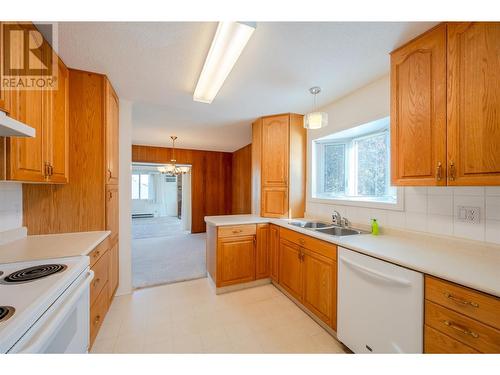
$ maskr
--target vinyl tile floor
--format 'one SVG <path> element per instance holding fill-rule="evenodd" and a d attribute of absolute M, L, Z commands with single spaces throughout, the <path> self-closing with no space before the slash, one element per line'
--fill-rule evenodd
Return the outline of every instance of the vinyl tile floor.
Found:
<path fill-rule="evenodd" d="M 276 288 L 270 284 L 216 296 L 207 278 L 199 279 L 138 290 L 131 294 L 115 298 L 105 319 L 90 353 L 344 353 L 344 347 Z"/>

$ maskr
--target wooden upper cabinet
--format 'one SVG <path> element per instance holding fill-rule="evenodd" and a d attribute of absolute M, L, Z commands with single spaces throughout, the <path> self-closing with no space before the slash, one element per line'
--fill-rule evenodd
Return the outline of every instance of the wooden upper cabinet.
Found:
<path fill-rule="evenodd" d="M 36 182 L 45 182 L 47 177 L 46 166 L 47 165 L 45 144 L 47 135 L 44 121 L 44 117 L 47 113 L 43 106 L 49 104 L 47 92 L 40 89 L 24 90 L 19 89 L 11 91 L 10 116 L 34 128 L 36 132 L 35 138 L 11 137 L 7 139 L 7 173 L 6 178 L 10 180 Z M 11 40 L 11 58 L 16 59 L 23 59 L 23 48 L 24 44 L 23 33 L 13 33 Z M 36 69 L 42 69 L 42 62 L 38 59 L 33 59 L 31 68 Z M 39 34 L 31 33 L 29 36 L 29 42 L 40 43 L 38 39 Z M 20 60 L 16 65 L 23 66 Z"/>
<path fill-rule="evenodd" d="M 221 287 L 255 280 L 255 235 L 250 236 L 228 237 L 218 239 L 217 254 L 217 287 Z"/>
<path fill-rule="evenodd" d="M 4 90 L 2 85 L 0 85 L 0 110 L 1 110 L 8 113 L 10 112 L 10 91 L 6 90 Z M 0 22 L 0 61 L 4 61 L 4 54 L 3 31 L 3 24 L 4 23 Z M 0 79 L 3 79 L 3 75 L 1 78 Z"/>
<path fill-rule="evenodd" d="M 262 179 L 262 186 L 266 187 L 273 186 L 288 187 L 289 149 L 289 115 L 281 115 L 279 116 L 267 117 L 262 119 L 262 165 L 261 169 Z"/>
<path fill-rule="evenodd" d="M 500 185 L 500 26 L 500 22 L 464 22 L 464 23 L 448 23 L 448 53 L 447 57 L 448 71 L 448 101 L 447 105 L 448 121 L 448 166 L 450 170 L 448 174 L 448 185 Z"/>
<path fill-rule="evenodd" d="M 270 224 L 257 224 L 256 239 L 256 279 L 268 278 L 270 274 L 270 257 L 269 248 L 270 228 Z"/>
<path fill-rule="evenodd" d="M 273 224 L 270 224 L 269 239 L 269 244 L 270 266 L 270 277 L 275 281 L 279 281 L 279 227 Z"/>
<path fill-rule="evenodd" d="M 111 84 L 106 80 L 105 110 L 106 114 L 106 163 L 107 167 L 106 174 L 106 184 L 118 184 L 119 174 L 119 162 L 118 164 L 119 156 L 119 100 Z"/>
<path fill-rule="evenodd" d="M 392 185 L 424 185 L 431 186 L 446 185 L 446 25 L 442 24 L 402 47 L 391 54 L 391 159 Z"/>
<path fill-rule="evenodd" d="M 47 159 L 50 166 L 49 181 L 56 183 L 67 183 L 69 179 L 69 72 L 63 61 L 56 56 L 57 60 L 53 66 L 58 69 L 57 82 L 57 89 L 48 93 L 51 97 L 51 102 L 49 120 L 50 124 L 47 128 Z"/>

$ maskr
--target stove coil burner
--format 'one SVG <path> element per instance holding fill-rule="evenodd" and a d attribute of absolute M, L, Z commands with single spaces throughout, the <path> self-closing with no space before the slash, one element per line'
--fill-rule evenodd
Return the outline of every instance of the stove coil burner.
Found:
<path fill-rule="evenodd" d="M 16 284 L 29 282 L 46 277 L 53 274 L 64 271 L 67 267 L 66 265 L 56 264 L 45 264 L 47 265 L 42 265 L 26 268 L 12 273 L 0 280 L 0 283 L 5 284 Z"/>
<path fill-rule="evenodd" d="M 15 308 L 11 306 L 0 306 L 0 322 L 6 321 L 7 320 L 14 314 L 15 310 Z"/>

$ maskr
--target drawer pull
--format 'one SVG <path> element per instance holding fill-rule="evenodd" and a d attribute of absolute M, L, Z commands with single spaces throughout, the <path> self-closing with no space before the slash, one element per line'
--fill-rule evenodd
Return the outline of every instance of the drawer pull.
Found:
<path fill-rule="evenodd" d="M 302 246 L 303 245 L 305 244 L 305 240 L 303 238 L 299 238 L 299 242 Z"/>
<path fill-rule="evenodd" d="M 473 337 L 474 338 L 479 338 L 479 336 L 478 334 L 474 332 L 463 328 L 447 320 L 446 319 L 443 323 L 447 326 L 465 335 L 469 335 Z"/>
<path fill-rule="evenodd" d="M 444 295 L 449 299 L 457 303 L 464 305 L 469 305 L 473 307 L 478 308 L 479 306 L 477 303 L 460 299 L 447 292 L 445 292 Z"/>
<path fill-rule="evenodd" d="M 234 229 L 236 230 L 232 230 L 233 235 L 234 234 L 240 233 L 244 230 L 240 229 L 238 230 Z"/>
<path fill-rule="evenodd" d="M 100 255 L 100 251 L 99 250 L 97 251 L 93 254 L 94 257 L 98 257 Z"/>
<path fill-rule="evenodd" d="M 94 286 L 95 286 L 100 283 L 100 278 L 97 278 L 94 282 Z"/>
<path fill-rule="evenodd" d="M 97 315 L 94 321 L 94 325 L 97 325 L 100 321 L 101 318 L 100 315 Z"/>

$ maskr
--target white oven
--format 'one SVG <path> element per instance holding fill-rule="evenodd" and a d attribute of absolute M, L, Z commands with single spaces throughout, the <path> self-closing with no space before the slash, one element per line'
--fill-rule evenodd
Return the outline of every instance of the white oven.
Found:
<path fill-rule="evenodd" d="M 84 353 L 88 352 L 89 342 L 89 316 L 90 284 L 94 276 L 94 272 L 87 268 L 78 277 L 40 317 L 19 340 L 10 349 L 7 353 Z"/>

